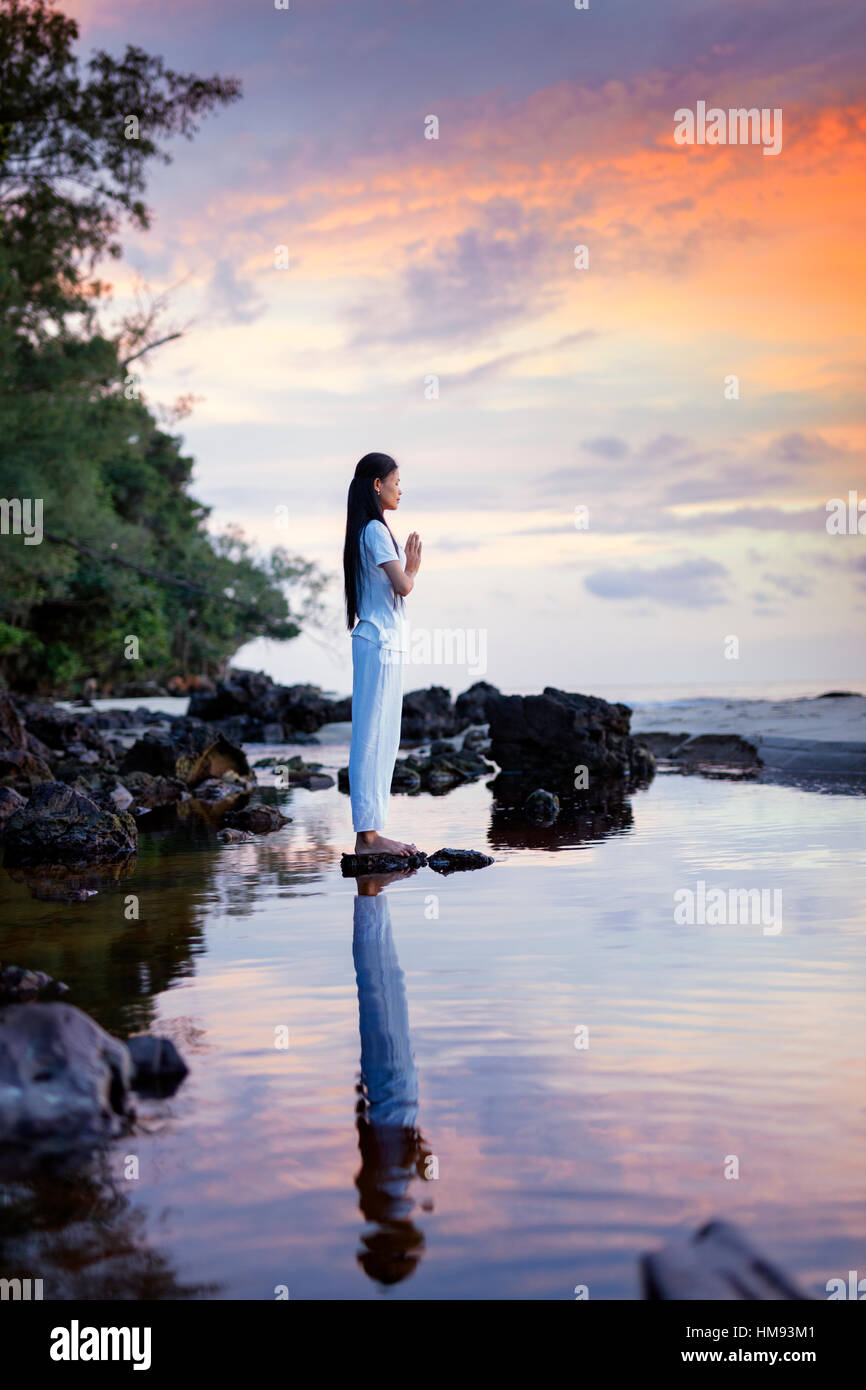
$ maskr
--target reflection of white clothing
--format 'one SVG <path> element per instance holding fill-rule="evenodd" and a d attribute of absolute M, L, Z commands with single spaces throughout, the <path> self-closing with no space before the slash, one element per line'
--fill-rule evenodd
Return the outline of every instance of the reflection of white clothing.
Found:
<path fill-rule="evenodd" d="M 396 651 L 406 650 L 406 640 L 404 628 L 405 602 L 394 590 L 389 576 L 382 565 L 397 558 L 405 568 L 406 556 L 404 548 L 398 544 L 395 552 L 393 534 L 384 522 L 374 519 L 365 524 L 360 534 L 361 570 L 360 592 L 357 597 L 359 622 L 351 635 L 365 638 Z"/>
<path fill-rule="evenodd" d="M 353 954 L 357 978 L 361 1043 L 361 1074 L 368 1103 L 368 1121 L 377 1128 L 384 1126 L 411 1130 L 416 1127 L 418 1106 L 418 1080 L 412 1052 L 403 972 L 397 958 L 392 935 L 389 906 L 386 893 L 373 896 L 356 896 L 354 902 Z"/>

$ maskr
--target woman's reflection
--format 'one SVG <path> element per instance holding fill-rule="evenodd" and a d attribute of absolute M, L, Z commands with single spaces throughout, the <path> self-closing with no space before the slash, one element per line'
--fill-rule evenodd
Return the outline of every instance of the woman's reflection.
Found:
<path fill-rule="evenodd" d="M 381 890 L 387 883 L 412 876 L 413 871 L 359 877 L 354 906 L 353 952 L 358 988 L 361 1047 L 361 1069 L 357 1115 L 361 1166 L 354 1182 L 360 1194 L 360 1208 L 366 1220 L 377 1228 L 363 1237 L 358 1262 L 372 1279 L 389 1286 L 412 1274 L 424 1249 L 424 1237 L 409 1217 L 415 1203 L 408 1192 L 414 1174 L 425 1180 L 429 1159 L 435 1163 L 417 1128 L 418 1080 L 411 1047 L 404 979 L 393 943 L 388 897 Z"/>

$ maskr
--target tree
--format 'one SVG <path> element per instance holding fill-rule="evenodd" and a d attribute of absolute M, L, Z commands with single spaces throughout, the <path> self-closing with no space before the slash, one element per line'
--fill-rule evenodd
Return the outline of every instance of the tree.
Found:
<path fill-rule="evenodd" d="M 145 400 L 129 389 L 127 364 L 153 346 L 154 317 L 145 312 L 110 338 L 95 323 L 108 288 L 94 277 L 99 259 L 122 254 L 118 238 L 122 220 L 146 230 L 151 216 L 142 199 L 148 160 L 171 161 L 159 140 L 178 135 L 191 139 L 203 114 L 240 96 L 237 80 L 181 75 L 130 44 L 119 61 L 100 50 L 89 60 L 85 77 L 73 50 L 79 27 L 45 0 L 2 0 L 0 7 L 0 465 L 0 498 L 42 499 L 45 535 L 40 545 L 25 545 L 22 536 L 0 535 L 0 567 L 4 596 L 0 635 L 0 675 L 25 689 L 75 689 L 87 677 L 159 678 L 177 670 L 218 672 L 241 644 L 262 633 L 286 640 L 302 631 L 285 598 L 286 583 L 302 586 L 301 617 L 307 616 L 325 581 L 314 565 L 278 550 L 263 559 L 236 533 L 214 538 L 207 532 L 208 511 L 189 494 L 193 461 L 183 453 L 181 437 L 163 430 Z M 132 669 L 124 655 L 124 639 L 137 635 L 141 659 Z"/>

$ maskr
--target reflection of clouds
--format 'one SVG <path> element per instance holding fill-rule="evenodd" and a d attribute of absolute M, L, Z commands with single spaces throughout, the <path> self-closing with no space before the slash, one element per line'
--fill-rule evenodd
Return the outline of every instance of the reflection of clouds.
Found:
<path fill-rule="evenodd" d="M 370 1277 L 384 1284 L 397 1283 L 413 1272 L 424 1246 L 424 1237 L 409 1218 L 415 1203 L 408 1191 L 413 1175 L 422 1175 L 426 1151 L 417 1129 L 418 1079 L 412 1053 L 404 978 L 394 947 L 387 895 L 383 891 L 373 896 L 355 896 L 353 950 L 358 988 L 361 1061 L 357 1126 L 362 1165 L 356 1179 L 362 1213 L 378 1229 L 363 1236 L 359 1262 Z"/>

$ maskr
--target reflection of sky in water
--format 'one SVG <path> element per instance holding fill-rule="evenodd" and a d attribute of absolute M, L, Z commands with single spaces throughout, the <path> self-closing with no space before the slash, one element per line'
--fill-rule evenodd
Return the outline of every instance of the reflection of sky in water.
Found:
<path fill-rule="evenodd" d="M 143 1171 L 133 1199 L 145 1214 L 148 1239 L 185 1283 L 217 1281 L 225 1297 L 268 1298 L 284 1283 L 293 1298 L 375 1296 L 390 1278 L 389 1297 L 571 1297 L 575 1283 L 588 1283 L 591 1297 L 637 1297 L 637 1255 L 717 1214 L 732 1219 L 813 1291 L 866 1261 L 866 1214 L 863 1208 L 863 799 L 660 776 L 632 799 L 633 825 L 576 848 L 498 849 L 492 869 L 444 878 L 425 870 L 363 900 L 333 866 L 349 839 L 348 801 L 336 792 L 291 794 L 292 825 L 267 841 L 140 860 L 141 923 L 124 927 L 123 952 L 141 962 L 166 952 L 155 926 L 185 903 L 189 961 L 156 1003 L 164 1027 L 201 1028 L 188 1081 L 158 1112 L 169 1124 L 159 1136 L 136 1141 Z M 490 793 L 479 783 L 443 798 L 395 798 L 388 830 L 433 848 L 450 843 L 487 847 Z M 676 926 L 672 893 L 700 879 L 710 886 L 782 888 L 784 931 L 771 937 L 756 926 Z M 64 920 L 50 904 L 33 905 L 45 934 L 27 964 L 55 969 L 73 985 L 88 957 L 50 955 L 73 923 L 104 924 L 119 916 L 119 896 L 105 893 Z M 740 1181 L 722 1177 L 728 1154 L 740 1157 Z M 589 1050 L 574 1049 L 575 1026 L 589 1027 Z M 273 1046 L 279 1025 L 290 1028 L 289 1050 Z M 427 1155 L 435 1155 L 439 1177 L 424 1181 Z"/>

